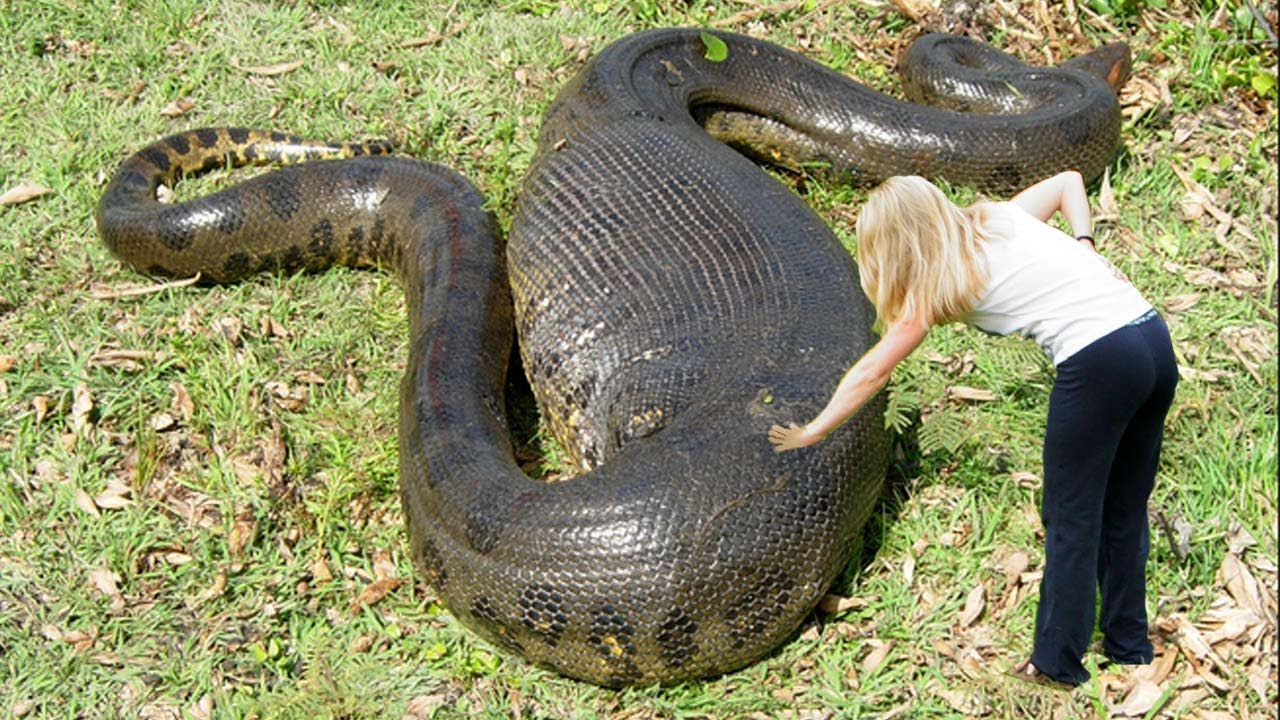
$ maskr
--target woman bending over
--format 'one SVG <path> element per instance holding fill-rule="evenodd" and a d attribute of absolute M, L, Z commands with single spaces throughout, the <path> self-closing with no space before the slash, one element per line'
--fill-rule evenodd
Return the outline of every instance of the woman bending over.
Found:
<path fill-rule="evenodd" d="M 843 377 L 825 408 L 805 426 L 773 427 L 768 436 L 778 452 L 815 444 L 856 413 L 886 383 L 895 365 L 919 346 L 932 326 L 958 320 L 993 334 L 1020 334 L 1038 342 L 1056 365 L 1056 379 L 1050 396 L 1043 452 L 1044 482 L 1041 513 L 1046 535 L 1044 568 L 1031 658 L 1015 670 L 1024 678 L 1076 685 L 1089 679 L 1082 662 L 1095 626 L 1095 593 L 1100 590 L 1103 651 L 1116 664 L 1145 664 L 1153 660 L 1145 604 L 1145 568 L 1149 545 L 1147 502 L 1155 480 L 1164 423 L 1179 378 L 1170 338 L 1163 319 L 1118 270 L 1094 251 L 1090 210 L 1081 175 L 1071 170 L 1031 186 L 1007 202 L 979 202 L 961 209 L 920 177 L 891 177 L 871 194 L 857 221 L 861 282 L 885 330 L 881 338 Z M 1045 223 L 1060 210 L 1075 239 Z"/>

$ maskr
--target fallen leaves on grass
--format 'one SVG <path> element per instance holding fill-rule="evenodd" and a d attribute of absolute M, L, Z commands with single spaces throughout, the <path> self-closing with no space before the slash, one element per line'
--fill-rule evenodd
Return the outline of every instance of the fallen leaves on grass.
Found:
<path fill-rule="evenodd" d="M 862 675 L 870 675 L 875 673 L 885 662 L 894 645 L 893 641 L 882 641 L 874 639 L 867 642 L 872 646 L 872 650 L 862 661 L 860 665 Z"/>
<path fill-rule="evenodd" d="M 229 556 L 234 560 L 241 559 L 245 548 L 252 543 L 257 533 L 257 522 L 250 511 L 242 511 L 237 514 L 232 527 L 227 536 L 227 544 Z"/>
<path fill-rule="evenodd" d="M 74 431 L 79 432 L 87 428 L 90 423 L 90 415 L 95 405 L 87 384 L 83 381 L 78 381 L 74 387 L 73 392 L 73 401 L 71 409 L 71 424 Z"/>
<path fill-rule="evenodd" d="M 969 627 L 980 617 L 985 607 L 985 589 L 982 584 L 978 584 L 967 594 L 964 606 L 957 619 L 957 626 L 962 629 Z"/>
<path fill-rule="evenodd" d="M 170 118 L 174 118 L 182 116 L 193 110 L 196 106 L 195 102 L 191 98 L 185 97 L 181 97 L 171 102 L 159 111 L 162 116 Z"/>
<path fill-rule="evenodd" d="M 102 492 L 92 498 L 94 503 L 100 509 L 118 510 L 126 508 L 134 502 L 131 498 L 132 488 L 125 480 L 116 476 L 109 478 L 105 487 Z"/>
<path fill-rule="evenodd" d="M 264 388 L 280 408 L 290 412 L 298 412 L 304 408 L 309 398 L 309 392 L 306 385 L 291 386 L 286 382 L 275 380 L 265 382 Z"/>
<path fill-rule="evenodd" d="M 868 599 L 859 597 L 848 597 L 831 594 L 826 594 L 820 599 L 817 608 L 821 614 L 841 614 L 849 610 L 864 607 L 868 604 Z"/>
<path fill-rule="evenodd" d="M 1237 528 L 1229 537 L 1229 549 L 1224 555 L 1215 581 L 1219 594 L 1196 620 L 1179 611 L 1157 618 L 1153 625 L 1157 633 L 1155 662 L 1134 670 L 1126 677 L 1116 677 L 1115 696 L 1107 699 L 1114 717 L 1149 717 L 1155 712 L 1177 713 L 1194 708 L 1203 717 L 1209 717 L 1202 708 L 1208 698 L 1218 696 L 1234 707 L 1250 703 L 1246 695 L 1252 693 L 1261 704 L 1274 703 L 1277 667 L 1277 631 L 1276 620 L 1277 570 L 1270 558 L 1259 558 L 1249 564 L 1242 555 L 1250 538 L 1241 537 Z M 1259 580 L 1254 568 L 1266 573 L 1265 580 Z"/>
<path fill-rule="evenodd" d="M 0 194 L 0 206 L 16 205 L 28 202 L 49 194 L 53 193 L 52 189 L 33 182 L 24 181 Z"/>
<path fill-rule="evenodd" d="M 116 368 L 131 372 L 141 371 L 143 362 L 161 362 L 167 357 L 163 352 L 154 351 L 123 349 L 103 349 L 95 352 L 89 357 L 88 364 L 94 366 Z"/>
<path fill-rule="evenodd" d="M 436 692 L 415 697 L 407 705 L 402 720 L 429 720 L 435 715 L 435 711 L 446 704 L 454 702 L 460 694 L 455 688 L 440 692 Z"/>
<path fill-rule="evenodd" d="M 1201 298 L 1201 293 L 1197 292 L 1175 295 L 1166 297 L 1164 301 L 1164 308 L 1167 313 L 1176 314 L 1184 312 L 1197 304 Z"/>
<path fill-rule="evenodd" d="M 312 579 L 315 585 L 320 585 L 332 581 L 333 576 L 326 562 L 323 558 L 319 558 L 310 565 L 310 570 Z"/>
<path fill-rule="evenodd" d="M 216 573 L 212 584 L 196 597 L 195 605 L 201 605 L 209 601 L 222 596 L 226 589 L 227 585 L 227 566 L 222 566 Z"/>
<path fill-rule="evenodd" d="M 88 578 L 91 585 L 110 600 L 110 607 L 112 611 L 122 610 L 125 606 L 125 600 L 118 586 L 121 580 L 119 575 L 109 570 L 103 569 L 93 569 L 88 572 Z"/>
<path fill-rule="evenodd" d="M 395 565 L 387 551 L 381 550 L 376 553 L 373 566 L 374 572 L 374 581 L 365 587 L 350 606 L 350 612 L 354 617 L 363 607 L 375 604 L 380 601 L 390 592 L 403 583 L 403 579 L 397 578 Z"/>

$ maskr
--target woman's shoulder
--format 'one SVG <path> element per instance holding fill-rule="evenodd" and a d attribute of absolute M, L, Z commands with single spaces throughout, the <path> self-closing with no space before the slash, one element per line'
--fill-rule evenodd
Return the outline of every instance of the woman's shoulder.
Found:
<path fill-rule="evenodd" d="M 974 218 L 981 227 L 987 241 L 1008 239 L 1018 234 L 1015 228 L 1025 220 L 1019 214 L 1026 215 L 1021 209 L 1011 202 L 995 200 L 981 200 L 969 206 Z"/>

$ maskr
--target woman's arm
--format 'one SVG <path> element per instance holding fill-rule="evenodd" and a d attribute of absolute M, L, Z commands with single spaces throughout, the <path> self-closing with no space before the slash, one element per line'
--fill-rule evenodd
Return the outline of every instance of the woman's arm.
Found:
<path fill-rule="evenodd" d="M 1056 212 L 1061 211 L 1071 229 L 1072 235 L 1078 238 L 1091 237 L 1092 229 L 1092 219 L 1090 207 L 1082 177 L 1078 171 L 1066 171 L 1030 186 L 1013 197 L 1011 201 L 1033 216 L 1045 222 Z"/>
<path fill-rule="evenodd" d="M 850 418 L 886 384 L 895 366 L 921 344 L 929 329 L 927 322 L 916 320 L 906 320 L 891 325 L 881 339 L 857 361 L 843 377 L 829 402 L 816 418 L 801 428 L 792 423 L 789 427 L 774 425 L 769 432 L 769 440 L 778 452 L 814 444 L 822 440 L 833 430 Z"/>

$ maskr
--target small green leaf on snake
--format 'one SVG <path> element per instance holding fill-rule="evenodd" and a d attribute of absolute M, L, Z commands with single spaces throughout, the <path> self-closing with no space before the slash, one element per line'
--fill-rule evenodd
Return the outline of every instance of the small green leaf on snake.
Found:
<path fill-rule="evenodd" d="M 722 62 L 727 58 L 728 50 L 727 46 L 723 40 L 705 31 L 700 31 L 700 38 L 706 49 L 705 58 L 713 62 Z"/>

